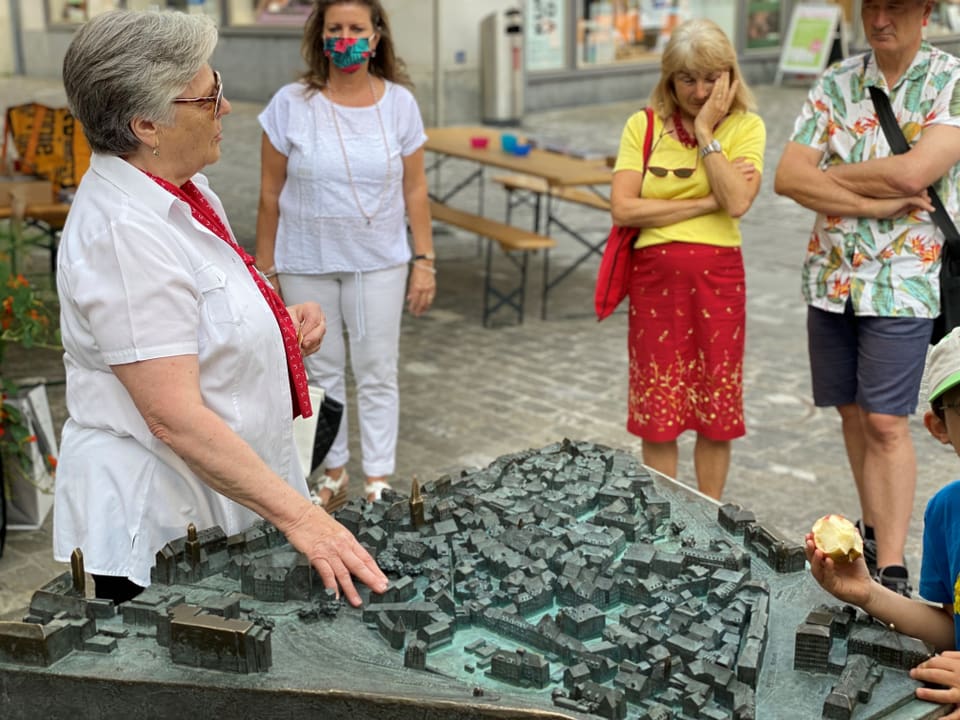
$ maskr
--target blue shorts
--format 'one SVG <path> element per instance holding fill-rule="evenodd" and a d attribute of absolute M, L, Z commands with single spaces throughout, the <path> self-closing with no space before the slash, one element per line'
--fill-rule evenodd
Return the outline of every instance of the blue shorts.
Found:
<path fill-rule="evenodd" d="M 854 403 L 869 412 L 898 416 L 910 415 L 916 411 L 927 351 L 933 328 L 933 320 L 924 318 L 855 316 L 848 301 L 844 313 L 835 313 L 808 306 L 807 329 L 814 402 L 817 407 L 841 406 Z"/>

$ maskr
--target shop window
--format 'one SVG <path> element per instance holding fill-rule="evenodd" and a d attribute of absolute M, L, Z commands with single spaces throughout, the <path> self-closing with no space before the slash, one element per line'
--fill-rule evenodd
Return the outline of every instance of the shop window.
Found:
<path fill-rule="evenodd" d="M 53 24 L 81 24 L 95 15 L 120 6 L 119 0 L 49 0 L 47 7 L 49 20 Z"/>
<path fill-rule="evenodd" d="M 577 65 L 581 67 L 626 62 L 656 62 L 673 29 L 686 20 L 696 17 L 711 19 L 721 26 L 734 43 L 738 0 L 579 0 L 577 22 Z"/>
<path fill-rule="evenodd" d="M 960 35 L 960 0 L 944 0 L 935 4 L 926 31 L 926 38 L 935 41 L 938 36 L 953 35 Z"/>
<path fill-rule="evenodd" d="M 153 0 L 125 0 L 125 8 L 135 10 L 154 10 L 163 9 L 176 10 L 189 13 L 207 14 L 215 18 L 219 25 L 219 0 L 167 0 L 163 1 Z"/>
<path fill-rule="evenodd" d="M 309 16 L 313 5 L 312 0 L 228 0 L 229 21 L 232 26 L 246 26 L 257 25 L 302 27 Z"/>
<path fill-rule="evenodd" d="M 749 0 L 747 8 L 745 47 L 749 50 L 760 48 L 779 48 L 781 44 L 783 4 L 780 0 Z"/>
<path fill-rule="evenodd" d="M 566 67 L 565 51 L 567 7 L 566 0 L 528 0 L 525 7 L 526 13 L 524 20 L 526 68 L 531 71 L 559 69 Z"/>
<path fill-rule="evenodd" d="M 219 22 L 219 12 L 220 0 L 167 0 L 163 1 L 153 0 L 48 0 L 49 21 L 54 24 L 80 24 L 101 13 L 112 9 L 123 8 L 133 10 L 150 10 L 169 9 L 192 13 L 203 13 L 211 15 Z"/>

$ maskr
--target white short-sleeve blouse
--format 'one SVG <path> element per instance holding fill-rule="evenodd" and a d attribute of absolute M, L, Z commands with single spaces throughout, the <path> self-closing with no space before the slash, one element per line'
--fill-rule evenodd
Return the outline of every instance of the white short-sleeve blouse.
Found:
<path fill-rule="evenodd" d="M 407 240 L 403 188 L 403 158 L 415 153 L 427 140 L 416 99 L 405 87 L 389 82 L 376 106 L 348 107 L 333 104 L 320 92 L 309 93 L 302 82 L 282 86 L 258 118 L 272 146 L 287 158 L 287 177 L 279 197 L 279 216 L 274 259 L 275 268 L 281 273 L 316 274 L 380 270 L 408 262 L 411 255 Z M 369 225 L 364 215 L 372 217 Z"/>
<path fill-rule="evenodd" d="M 54 504 L 54 558 L 66 562 L 74 548 L 81 548 L 88 573 L 125 576 L 147 587 L 155 554 L 166 542 L 184 535 L 189 522 L 201 529 L 219 524 L 228 535 L 249 527 L 258 516 L 208 487 L 164 444 L 154 436 L 109 366 L 175 355 L 198 355 L 202 401 L 251 446 L 269 466 L 305 497 L 308 490 L 295 455 L 292 432 L 292 409 L 286 361 L 278 323 L 236 251 L 193 219 L 189 207 L 121 158 L 94 154 L 71 207 L 58 252 L 58 284 L 69 418 L 63 429 Z M 227 225 L 224 208 L 201 174 L 192 179 Z"/>

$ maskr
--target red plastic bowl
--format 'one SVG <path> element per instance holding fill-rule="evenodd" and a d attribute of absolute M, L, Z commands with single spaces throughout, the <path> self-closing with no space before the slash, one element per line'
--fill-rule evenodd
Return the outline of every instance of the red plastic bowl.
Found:
<path fill-rule="evenodd" d="M 472 148 L 479 149 L 484 149 L 488 146 L 489 138 L 484 136 L 475 136 L 470 138 L 470 143 Z"/>

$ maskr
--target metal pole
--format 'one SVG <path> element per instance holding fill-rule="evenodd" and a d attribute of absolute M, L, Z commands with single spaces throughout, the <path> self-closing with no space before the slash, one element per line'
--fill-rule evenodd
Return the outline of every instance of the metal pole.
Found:
<path fill-rule="evenodd" d="M 444 54 L 441 47 L 442 11 L 442 0 L 433 0 L 433 53 L 434 75 L 433 79 L 434 89 L 434 97 L 433 101 L 434 117 L 433 125 L 438 128 L 444 124 L 445 110 L 445 95 L 444 78 L 445 74 L 441 64 Z"/>
<path fill-rule="evenodd" d="M 9 0 L 10 35 L 12 43 L 11 46 L 13 57 L 13 75 L 24 75 L 24 64 L 22 40 L 22 25 L 20 13 L 19 0 Z"/>

